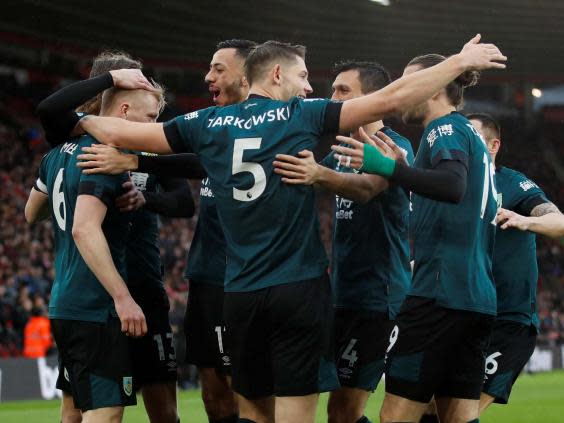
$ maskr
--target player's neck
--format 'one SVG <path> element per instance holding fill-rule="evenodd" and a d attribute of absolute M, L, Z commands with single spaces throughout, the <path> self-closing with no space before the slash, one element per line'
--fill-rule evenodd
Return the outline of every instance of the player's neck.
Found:
<path fill-rule="evenodd" d="M 248 95 L 257 95 L 270 98 L 273 99 L 279 99 L 274 90 L 271 90 L 265 87 L 254 85 L 250 87 Z"/>
<path fill-rule="evenodd" d="M 438 105 L 433 108 L 423 121 L 423 124 L 425 128 L 434 120 L 447 115 L 457 110 L 453 105 Z"/>
<path fill-rule="evenodd" d="M 373 135 L 384 127 L 384 124 L 382 120 L 375 122 L 363 126 L 364 131 L 369 135 Z M 361 140 L 361 138 L 358 131 L 356 131 L 352 133 L 352 137 L 358 140 Z"/>

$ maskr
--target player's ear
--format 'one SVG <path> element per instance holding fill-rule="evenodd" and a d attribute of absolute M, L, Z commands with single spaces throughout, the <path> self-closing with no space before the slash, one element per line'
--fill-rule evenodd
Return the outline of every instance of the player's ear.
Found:
<path fill-rule="evenodd" d="M 488 151 L 489 149 L 490 154 L 494 155 L 498 153 L 501 145 L 501 140 L 497 138 L 495 138 L 491 140 L 488 146 Z"/>
<path fill-rule="evenodd" d="M 247 76 L 242 76 L 240 82 L 240 86 L 243 87 L 247 87 L 249 86 L 248 81 L 246 77 Z"/>
<path fill-rule="evenodd" d="M 127 103 L 122 103 L 120 106 L 120 112 L 121 118 L 128 120 L 127 119 L 127 114 L 130 108 L 130 105 Z"/>
<path fill-rule="evenodd" d="M 272 72 L 272 78 L 275 85 L 281 85 L 282 76 L 281 71 L 281 65 L 279 64 L 277 64 L 273 67 Z"/>

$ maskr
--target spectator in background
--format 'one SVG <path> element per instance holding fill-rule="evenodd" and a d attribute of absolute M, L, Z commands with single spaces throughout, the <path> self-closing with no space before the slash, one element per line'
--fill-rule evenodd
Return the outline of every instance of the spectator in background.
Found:
<path fill-rule="evenodd" d="M 36 297 L 35 305 L 32 309 L 31 313 L 31 317 L 25 325 L 24 334 L 24 340 L 23 357 L 35 359 L 36 358 L 45 357 L 53 345 L 50 322 L 46 315 L 45 304 L 43 299 L 39 296 Z"/>

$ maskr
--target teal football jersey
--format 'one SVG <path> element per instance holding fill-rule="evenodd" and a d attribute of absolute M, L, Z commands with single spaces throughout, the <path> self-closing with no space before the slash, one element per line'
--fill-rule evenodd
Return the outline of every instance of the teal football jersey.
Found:
<path fill-rule="evenodd" d="M 126 179 L 125 175 L 85 175 L 77 166 L 76 156 L 80 154 L 81 148 L 97 142 L 91 137 L 86 135 L 79 138 L 72 139 L 50 151 L 43 159 L 40 167 L 39 176 L 36 186 L 48 196 L 55 235 L 55 274 L 49 306 L 49 318 L 59 319 L 106 322 L 111 312 L 115 316 L 113 300 L 85 263 L 76 246 L 72 234 L 75 207 L 78 195 L 85 194 L 96 196 L 105 203 L 108 209 L 102 228 L 108 243 L 115 266 L 124 279 L 126 275 L 125 258 L 125 244 L 129 228 L 129 221 L 127 215 L 119 212 L 114 205 L 114 200 L 122 191 L 122 184 Z"/>
<path fill-rule="evenodd" d="M 408 234 L 409 212 L 409 197 L 405 190 L 398 186 L 391 186 L 364 205 L 336 195 L 335 216 L 334 215 L 331 272 L 331 278 L 336 307 L 357 310 L 367 310 L 388 313 L 390 318 L 394 319 L 409 288 L 411 279 L 410 256 Z M 399 147 L 406 151 L 408 163 L 413 164 L 413 151 L 409 141 L 389 128 L 381 130 L 396 142 Z M 359 172 L 350 168 L 340 166 L 332 151 L 322 162 L 323 165 L 343 173 Z"/>
<path fill-rule="evenodd" d="M 143 207 L 129 213 L 130 225 L 129 235 L 126 246 L 127 282 L 130 292 L 135 301 L 145 310 L 149 310 L 153 308 L 169 308 L 168 298 L 164 287 L 163 274 L 159 244 L 159 221 L 158 214 Z M 141 172 L 131 172 L 131 179 L 137 189 L 143 193 L 154 193 L 160 190 L 158 179 L 155 175 Z"/>
<path fill-rule="evenodd" d="M 225 239 L 219 219 L 215 198 L 210 183 L 210 179 L 206 177 L 201 183 L 198 221 L 196 227 L 187 257 L 187 263 L 184 276 L 193 282 L 198 283 L 206 283 L 218 286 L 223 286 L 225 280 L 226 258 L 226 250 Z"/>
<path fill-rule="evenodd" d="M 287 102 L 252 95 L 246 102 L 225 107 L 213 107 L 178 117 L 165 125 L 165 132 L 174 152 L 193 152 L 199 155 L 209 178 L 226 242 L 226 261 L 225 291 L 230 292 L 252 291 L 270 286 L 320 277 L 326 270 L 328 262 L 319 234 L 319 223 L 315 205 L 315 195 L 312 186 L 292 186 L 281 182 L 281 178 L 274 173 L 273 162 L 278 153 L 296 155 L 300 150 L 314 148 L 322 134 L 337 131 L 341 104 L 324 99 L 310 100 L 295 98 Z"/>
<path fill-rule="evenodd" d="M 515 321 L 528 325 L 534 325 L 538 330 L 539 324 L 538 317 L 536 313 L 536 294 L 538 275 L 538 269 L 536 253 L 536 237 L 535 233 L 511 228 L 504 230 L 498 228 L 496 235 L 496 242 L 493 260 L 493 274 L 497 292 L 498 319 Z M 544 193 L 536 184 L 521 173 L 505 167 L 497 168 L 495 179 L 498 196 L 498 205 L 506 209 L 511 210 L 523 215 L 530 215 L 530 212 L 536 205 L 549 202 Z"/>
<path fill-rule="evenodd" d="M 492 273 L 492 258 L 494 246 L 496 207 L 495 170 L 484 141 L 466 118 L 457 111 L 430 122 L 423 134 L 414 164 L 416 168 L 433 169 L 441 160 L 458 160 L 468 168 L 466 192 L 461 202 L 457 204 L 435 201 L 412 193 L 412 211 L 410 224 L 415 264 L 410 295 L 434 298 L 440 306 L 453 309 L 473 311 L 492 315 L 496 315 L 496 294 Z"/>

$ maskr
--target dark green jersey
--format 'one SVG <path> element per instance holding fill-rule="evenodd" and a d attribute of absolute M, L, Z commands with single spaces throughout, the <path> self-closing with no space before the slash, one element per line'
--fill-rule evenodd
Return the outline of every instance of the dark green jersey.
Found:
<path fill-rule="evenodd" d="M 211 187 L 209 178 L 202 179 L 200 190 L 200 203 L 198 221 L 188 254 L 185 276 L 195 282 L 207 283 L 220 286 L 224 286 L 226 263 L 226 252 L 225 239 L 218 215 L 215 198 Z"/>
<path fill-rule="evenodd" d="M 364 205 L 337 195 L 333 231 L 332 257 L 331 268 L 333 289 L 336 307 L 359 310 L 368 310 L 388 313 L 390 318 L 394 318 L 409 288 L 411 277 L 409 258 L 408 223 L 409 219 L 409 197 L 405 190 L 398 186 L 391 186 Z M 398 146 L 406 151 L 408 163 L 413 164 L 413 151 L 409 141 L 389 128 L 384 128 L 383 132 L 394 140 Z M 322 164 L 339 172 L 346 173 L 359 172 L 350 168 L 340 166 L 332 152 L 323 160 Z"/>
<path fill-rule="evenodd" d="M 127 263 L 128 287 L 134 300 L 146 311 L 154 307 L 169 307 L 168 300 L 164 286 L 159 244 L 159 233 L 158 214 L 143 207 L 128 214 L 131 223 L 127 245 L 126 255 Z M 158 179 L 155 175 L 137 172 L 131 172 L 131 180 L 140 192 L 157 192 L 159 188 Z"/>
<path fill-rule="evenodd" d="M 52 150 L 46 155 L 41 163 L 37 187 L 49 196 L 49 201 L 55 234 L 55 279 L 53 284 L 49 306 L 49 317 L 53 319 L 81 320 L 85 321 L 106 322 L 110 313 L 115 313 L 113 300 L 85 263 L 80 254 L 73 240 L 72 231 L 75 207 L 78 195 L 86 194 L 98 197 L 108 208 L 102 228 L 108 243 L 115 266 L 124 279 L 126 274 L 125 263 L 125 244 L 129 227 L 127 215 L 119 212 L 114 205 L 114 200 L 122 192 L 122 183 L 126 180 L 125 175 L 84 175 L 76 165 L 76 157 L 84 146 L 88 146 L 96 142 L 91 136 L 84 136 L 70 140 Z"/>
<path fill-rule="evenodd" d="M 536 252 L 536 235 L 532 232 L 510 229 L 504 230 L 498 229 L 496 235 L 496 242 L 493 261 L 493 274 L 497 292 L 498 319 L 517 321 L 526 325 L 534 325 L 538 328 L 539 322 L 536 313 L 536 292 L 538 276 L 538 270 Z M 505 167 L 497 168 L 495 177 L 498 196 L 498 205 L 506 209 L 514 211 L 525 216 L 529 216 L 532 209 L 537 205 L 549 202 L 542 190 L 533 182 L 521 173 Z"/>
<path fill-rule="evenodd" d="M 414 164 L 416 168 L 433 169 L 441 160 L 456 160 L 462 162 L 468 170 L 466 191 L 461 202 L 457 204 L 435 201 L 412 193 L 412 210 L 410 226 L 415 264 L 410 295 L 435 298 L 440 306 L 453 309 L 465 310 L 496 315 L 496 294 L 492 274 L 492 257 L 494 245 L 496 205 L 496 194 L 494 180 L 494 168 L 484 141 L 466 118 L 461 114 L 454 112 L 430 122 L 423 134 Z"/>
<path fill-rule="evenodd" d="M 173 150 L 177 152 L 194 152 L 199 155 L 210 180 L 226 242 L 226 267 L 225 290 L 231 292 L 258 290 L 265 287 L 319 277 L 326 271 L 327 259 L 320 237 L 313 188 L 309 186 L 292 186 L 281 182 L 281 178 L 273 172 L 273 162 L 277 153 L 296 155 L 301 150 L 314 148 L 321 134 L 337 131 L 341 104 L 325 100 L 304 100 L 295 98 L 287 102 L 252 95 L 248 100 L 240 104 L 223 107 L 213 107 L 181 116 L 165 125 L 165 132 Z"/>

